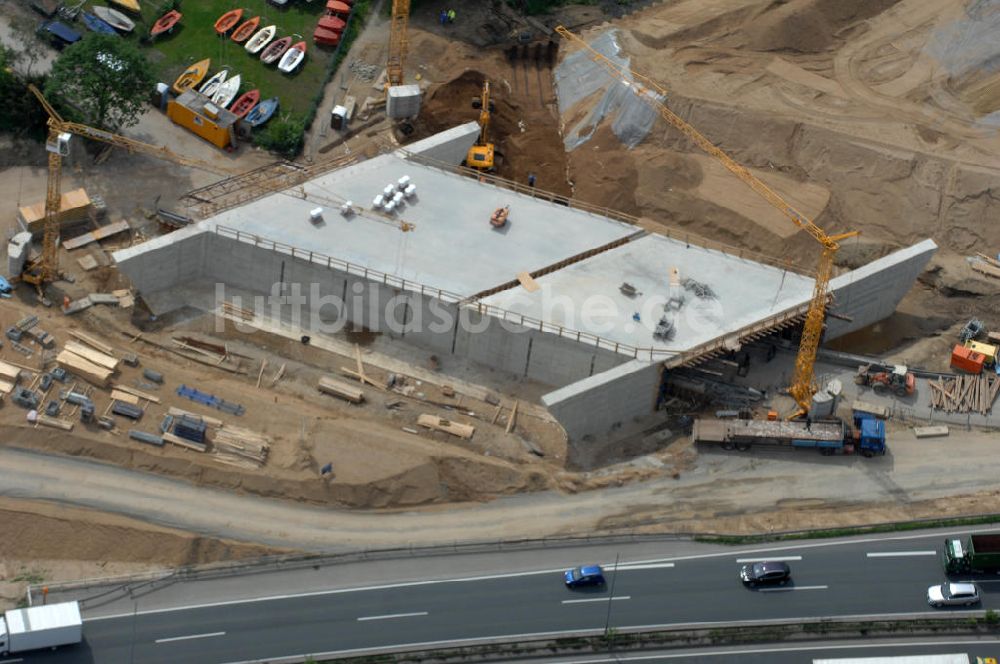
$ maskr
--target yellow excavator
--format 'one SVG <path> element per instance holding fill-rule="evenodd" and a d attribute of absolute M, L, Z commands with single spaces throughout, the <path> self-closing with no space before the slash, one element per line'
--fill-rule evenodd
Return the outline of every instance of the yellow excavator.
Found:
<path fill-rule="evenodd" d="M 468 151 L 465 165 L 486 172 L 493 172 L 495 168 L 495 146 L 488 138 L 488 132 L 491 115 L 495 108 L 490 98 L 490 86 L 489 81 L 485 81 L 482 88 L 481 98 L 473 100 L 473 107 L 480 110 L 479 122 L 480 126 L 480 134 L 475 144 Z"/>

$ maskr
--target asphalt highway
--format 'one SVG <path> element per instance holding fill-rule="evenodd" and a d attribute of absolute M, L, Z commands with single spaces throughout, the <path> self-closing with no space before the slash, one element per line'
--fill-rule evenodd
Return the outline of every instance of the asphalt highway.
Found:
<path fill-rule="evenodd" d="M 562 585 L 561 568 L 493 572 L 449 579 L 411 580 L 358 587 L 335 587 L 291 595 L 203 602 L 191 607 L 145 610 L 89 619 L 85 612 L 85 644 L 60 651 L 10 656 L 4 662 L 123 663 L 187 662 L 191 664 L 241 662 L 289 655 L 351 651 L 364 655 L 390 645 L 455 643 L 500 636 L 603 632 L 606 625 L 618 628 L 667 625 L 705 625 L 735 621 L 948 612 L 928 607 L 925 598 L 927 586 L 945 581 L 938 556 L 944 537 L 938 534 L 897 539 L 874 536 L 848 542 L 827 541 L 670 556 L 671 543 L 663 543 L 663 556 L 637 558 L 624 553 L 616 570 L 613 560 L 592 560 L 585 549 L 573 549 L 564 567 L 594 562 L 604 564 L 609 585 L 601 590 L 569 591 Z M 745 589 L 736 574 L 743 561 L 786 560 L 792 569 L 792 583 L 781 589 Z M 1000 608 L 1000 577 L 978 579 L 984 602 L 975 609 Z M 810 654 L 797 653 L 789 661 L 811 662 Z"/>

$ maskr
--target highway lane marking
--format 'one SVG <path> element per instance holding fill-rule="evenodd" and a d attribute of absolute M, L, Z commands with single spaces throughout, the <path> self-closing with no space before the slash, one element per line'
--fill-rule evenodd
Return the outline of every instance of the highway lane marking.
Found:
<path fill-rule="evenodd" d="M 18 658 L 14 659 L 10 659 L 0 660 L 0 664 L 13 664 L 19 662 L 24 662 L 23 658 Z"/>
<path fill-rule="evenodd" d="M 232 600 L 127 612 L 86 618 L 91 622 L 114 619 L 131 618 L 137 615 L 146 615 L 274 601 L 350 593 L 424 586 L 442 583 L 452 583 L 513 578 L 514 577 L 563 573 L 567 567 L 555 569 L 514 572 L 481 576 L 404 582 L 351 588 L 343 588 Z M 826 541 L 776 547 L 765 547 L 745 550 L 744 554 L 761 554 L 773 551 L 786 551 L 828 548 L 841 546 L 911 540 L 929 539 L 945 536 L 998 532 L 996 527 L 943 530 L 930 534 L 920 534 L 886 537 L 871 537 L 834 541 Z M 711 553 L 685 555 L 661 559 L 677 562 L 729 557 L 732 551 Z"/>
<path fill-rule="evenodd" d="M 221 636 L 227 633 L 223 631 L 218 632 L 173 637 L 163 638 L 155 640 L 155 643 L 165 643 L 185 640 L 207 638 Z"/>
<path fill-rule="evenodd" d="M 561 604 L 590 603 L 594 602 L 615 601 L 630 600 L 631 596 L 617 596 L 615 597 L 609 597 L 593 598 L 581 599 L 563 600 Z"/>
<path fill-rule="evenodd" d="M 604 568 L 610 571 L 624 571 L 671 568 L 675 567 L 675 563 L 657 563 L 653 564 L 619 564 L 616 568 L 613 564 Z"/>
<path fill-rule="evenodd" d="M 869 558 L 898 557 L 932 556 L 936 556 L 938 552 L 931 550 L 927 551 L 904 551 L 882 552 L 870 552 L 865 555 Z"/>
<path fill-rule="evenodd" d="M 801 561 L 803 556 L 785 556 L 783 557 L 769 557 L 747 558 L 740 558 L 736 559 L 736 563 L 774 562 L 780 562 Z"/>
<path fill-rule="evenodd" d="M 828 589 L 828 585 L 814 585 L 810 586 L 792 586 L 777 588 L 759 588 L 756 592 L 784 592 L 808 590 L 823 590 Z"/>
<path fill-rule="evenodd" d="M 423 612 L 416 612 L 393 614 L 388 614 L 382 615 L 361 617 L 357 618 L 357 621 L 366 621 L 381 620 L 423 616 L 430 615 L 425 611 Z"/>

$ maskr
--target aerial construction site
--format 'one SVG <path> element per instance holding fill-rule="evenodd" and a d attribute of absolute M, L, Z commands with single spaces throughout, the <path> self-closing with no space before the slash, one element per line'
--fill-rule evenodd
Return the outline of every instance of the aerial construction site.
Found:
<path fill-rule="evenodd" d="M 149 104 L 137 126 L 114 133 L 68 117 L 32 87 L 49 132 L 46 144 L 4 134 L 0 182 L 7 233 L 0 361 L 0 513 L 14 535 L 1 543 L 0 595 L 15 604 L 27 585 L 277 553 L 630 532 L 760 533 L 990 513 L 999 490 L 991 466 L 998 391 L 1000 234 L 991 222 L 1000 167 L 997 127 L 996 3 L 985 0 L 710 1 L 567 5 L 531 17 L 504 3 L 470 3 L 449 20 L 444 2 L 387 2 L 372 12 L 329 79 L 295 160 L 256 150 L 237 128 L 222 150 L 197 129 L 212 119 L 184 123 Z"/>

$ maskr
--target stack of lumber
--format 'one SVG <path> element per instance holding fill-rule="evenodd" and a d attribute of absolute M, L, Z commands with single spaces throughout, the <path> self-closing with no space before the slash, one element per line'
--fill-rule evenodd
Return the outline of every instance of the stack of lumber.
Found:
<path fill-rule="evenodd" d="M 64 344 L 64 350 L 75 354 L 89 361 L 112 371 L 117 371 L 120 363 L 119 359 L 109 354 L 100 351 L 76 341 L 70 340 Z"/>
<path fill-rule="evenodd" d="M 319 379 L 318 386 L 318 391 L 344 399 L 355 404 L 361 404 L 364 400 L 364 394 L 362 390 L 358 389 L 351 385 L 327 376 L 324 376 Z"/>
<path fill-rule="evenodd" d="M 427 428 L 438 430 L 465 439 L 471 439 L 475 431 L 475 427 L 470 425 L 451 421 L 431 414 L 422 414 L 418 416 L 418 424 Z"/>
<path fill-rule="evenodd" d="M 985 415 L 989 413 L 1000 390 L 1000 376 L 985 373 L 980 375 L 960 375 L 950 379 L 939 378 L 928 382 L 932 389 L 931 398 L 931 408 L 951 413 L 979 413 Z"/>
<path fill-rule="evenodd" d="M 0 361 L 0 396 L 4 396 L 12 392 L 20 377 L 21 370 L 16 366 Z"/>
<path fill-rule="evenodd" d="M 971 264 L 972 269 L 979 272 L 993 277 L 1000 278 L 1000 261 L 994 258 L 979 253 L 978 256 L 982 261 L 972 261 Z"/>
<path fill-rule="evenodd" d="M 224 425 L 215 432 L 212 438 L 216 459 L 224 463 L 257 469 L 265 464 L 269 453 L 270 439 L 266 436 L 250 430 L 234 426 Z"/>
<path fill-rule="evenodd" d="M 92 203 L 85 190 L 81 188 L 61 194 L 60 209 L 56 216 L 61 229 L 88 221 Z M 18 208 L 18 220 L 21 224 L 21 228 L 30 232 L 34 235 L 40 235 L 44 227 L 45 215 L 45 200 L 35 204 Z"/>
<path fill-rule="evenodd" d="M 77 376 L 99 387 L 107 387 L 113 374 L 114 370 L 97 363 L 86 357 L 77 354 L 65 348 L 57 355 L 56 360 L 59 366 Z"/>

